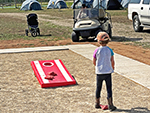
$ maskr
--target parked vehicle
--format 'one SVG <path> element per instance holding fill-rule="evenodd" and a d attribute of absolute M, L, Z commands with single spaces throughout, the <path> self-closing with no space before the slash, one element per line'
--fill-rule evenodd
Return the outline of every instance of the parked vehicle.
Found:
<path fill-rule="evenodd" d="M 111 38 L 112 36 L 112 30 L 111 15 L 105 11 L 105 10 L 101 4 L 100 5 L 99 0 L 95 0 L 91 2 L 86 2 L 88 1 L 76 0 L 78 1 L 74 2 L 73 9 L 74 10 L 73 12 L 74 26 L 73 24 L 72 41 L 74 42 L 78 42 L 80 39 L 80 37 L 86 39 L 88 39 L 90 37 L 96 37 L 99 31 L 104 31 L 108 33 Z M 83 8 L 83 4 L 85 4 L 85 8 Z"/>
<path fill-rule="evenodd" d="M 146 27 L 150 28 L 150 0 L 131 0 L 129 4 L 128 5 L 128 19 L 132 21 L 133 21 L 133 27 L 135 32 L 139 32 L 143 30 L 144 27 Z"/>

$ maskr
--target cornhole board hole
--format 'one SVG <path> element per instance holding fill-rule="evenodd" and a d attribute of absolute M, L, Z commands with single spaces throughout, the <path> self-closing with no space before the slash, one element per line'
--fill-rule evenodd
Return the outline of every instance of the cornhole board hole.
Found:
<path fill-rule="evenodd" d="M 77 84 L 76 83 L 75 79 L 71 76 L 71 75 L 63 63 L 60 59 L 56 60 L 52 60 L 36 61 L 31 61 L 31 65 L 35 75 L 37 78 L 42 88 L 53 87 L 64 86 Z M 53 76 L 53 79 L 49 80 L 51 79 L 46 79 L 46 78 L 51 72 L 56 74 L 57 75 Z"/>

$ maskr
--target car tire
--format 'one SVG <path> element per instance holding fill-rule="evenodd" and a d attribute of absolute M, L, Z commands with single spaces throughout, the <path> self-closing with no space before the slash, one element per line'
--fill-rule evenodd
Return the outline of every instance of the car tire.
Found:
<path fill-rule="evenodd" d="M 133 19 L 133 27 L 135 32 L 141 32 L 143 29 L 144 28 L 140 26 L 141 24 L 139 20 L 138 15 L 135 15 Z"/>
<path fill-rule="evenodd" d="M 77 33 L 73 31 L 72 34 L 72 41 L 75 42 L 79 42 L 79 37 Z"/>

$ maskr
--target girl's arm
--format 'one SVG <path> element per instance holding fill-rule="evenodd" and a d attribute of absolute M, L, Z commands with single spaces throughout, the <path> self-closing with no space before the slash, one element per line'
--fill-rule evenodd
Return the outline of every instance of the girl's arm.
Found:
<path fill-rule="evenodd" d="M 95 67 L 96 65 L 96 58 L 93 57 L 93 63 Z"/>
<path fill-rule="evenodd" d="M 96 55 L 98 48 L 96 48 L 93 54 L 93 63 L 95 67 L 96 65 Z"/>
<path fill-rule="evenodd" d="M 111 56 L 111 62 L 113 70 L 114 70 L 115 66 L 114 68 L 115 65 L 114 56 Z"/>

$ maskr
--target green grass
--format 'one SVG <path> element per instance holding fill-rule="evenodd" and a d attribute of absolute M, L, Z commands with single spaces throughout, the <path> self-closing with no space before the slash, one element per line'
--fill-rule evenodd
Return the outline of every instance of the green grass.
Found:
<path fill-rule="evenodd" d="M 127 10 L 108 10 L 106 11 L 112 15 L 110 16 L 127 16 L 128 13 Z"/>
<path fill-rule="evenodd" d="M 150 42 L 134 42 L 133 45 L 136 46 L 140 46 L 146 49 L 148 49 L 146 48 L 150 49 Z"/>
<path fill-rule="evenodd" d="M 0 13 L 23 13 L 23 12 L 19 10 L 21 9 L 13 8 L 7 8 L 1 9 L 0 7 Z"/>
<path fill-rule="evenodd" d="M 1 28 L 0 33 L 0 40 L 11 40 L 20 38 L 24 38 L 24 30 L 22 29 L 26 28 L 24 26 L 26 25 L 22 20 L 18 19 L 9 18 L 4 16 L 2 17 L 0 17 L 0 30 Z"/>
<path fill-rule="evenodd" d="M 150 42 L 140 42 L 132 41 L 128 42 L 122 43 L 126 45 L 139 46 L 146 49 L 150 49 Z"/>
<path fill-rule="evenodd" d="M 36 37 L 26 36 L 25 35 L 25 30 L 27 27 L 27 23 L 21 21 L 17 21 L 17 24 L 15 19 L 11 19 L 11 21 L 8 20 L 10 19 L 0 19 L 0 23 L 3 22 L 2 26 L 0 26 L 1 31 L 0 32 L 0 40 L 11 40 L 20 39 L 31 40 L 36 38 L 40 39 L 44 39 L 49 38 L 52 40 L 58 40 L 70 38 L 71 34 L 68 33 L 71 33 L 72 29 L 68 27 L 64 27 L 53 24 L 49 22 L 41 22 L 39 25 L 39 27 L 41 32 L 41 36 Z M 7 22 L 4 22 L 5 21 Z"/>
<path fill-rule="evenodd" d="M 41 32 L 41 36 L 34 37 L 30 36 L 30 34 L 29 32 L 29 36 L 25 36 L 25 29 L 29 27 L 27 27 L 26 14 L 31 13 L 43 14 L 56 16 L 61 15 L 62 15 L 63 18 L 69 18 L 70 17 L 72 13 L 70 9 L 66 10 L 62 10 L 60 11 L 56 9 L 49 10 L 33 11 L 22 11 L 15 9 L 14 10 L 8 9 L 3 9 L 3 12 L 16 13 L 25 13 L 25 14 L 24 18 L 18 16 L 9 18 L 8 16 L 0 16 L 0 40 L 15 40 L 17 39 L 32 40 L 36 38 L 39 39 L 48 39 L 52 41 L 53 40 L 59 40 L 66 39 L 71 37 L 72 28 L 70 27 L 61 26 L 53 24 L 50 22 L 43 21 L 39 21 L 39 27 Z M 70 14 L 67 13 L 71 12 L 70 13 Z"/>
<path fill-rule="evenodd" d="M 73 1 L 71 2 L 66 1 L 67 7 L 69 7 L 70 8 L 73 3 Z"/>

